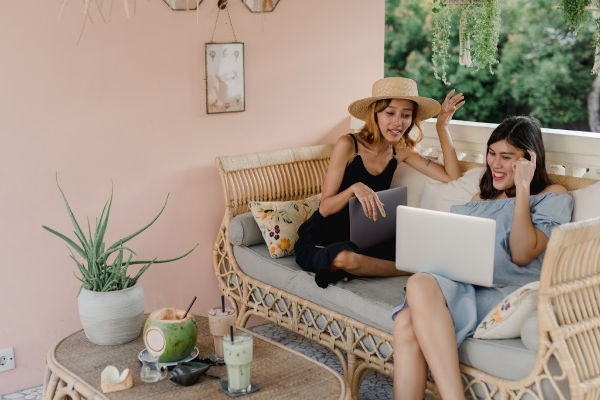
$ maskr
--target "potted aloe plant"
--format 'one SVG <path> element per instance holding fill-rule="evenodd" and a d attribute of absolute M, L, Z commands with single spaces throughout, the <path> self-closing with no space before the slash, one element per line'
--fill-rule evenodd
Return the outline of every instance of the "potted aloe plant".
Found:
<path fill-rule="evenodd" d="M 47 226 L 42 227 L 63 240 L 69 245 L 70 258 L 77 264 L 80 276 L 75 276 L 83 283 L 78 296 L 78 311 L 85 334 L 92 343 L 105 345 L 126 343 L 138 337 L 141 331 L 144 309 L 144 293 L 138 281 L 151 265 L 176 261 L 188 255 L 196 248 L 197 244 L 183 255 L 168 259 L 134 260 L 135 252 L 124 244 L 151 226 L 163 212 L 168 200 L 168 194 L 160 211 L 148 224 L 135 232 L 107 246 L 105 242 L 105 237 L 113 196 L 112 189 L 110 197 L 105 204 L 93 230 L 87 218 L 87 234 L 77 220 L 57 179 L 57 185 L 66 206 L 67 211 L 74 228 L 75 240 Z M 131 265 L 143 265 L 132 277 L 127 272 Z"/>

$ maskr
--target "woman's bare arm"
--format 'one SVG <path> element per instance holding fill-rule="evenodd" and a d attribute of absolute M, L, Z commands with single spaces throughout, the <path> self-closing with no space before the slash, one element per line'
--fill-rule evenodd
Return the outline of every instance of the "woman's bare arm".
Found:
<path fill-rule="evenodd" d="M 464 97 L 461 93 L 454 95 L 454 89 L 447 94 L 437 119 L 436 128 L 444 160 L 444 166 L 439 165 L 428 158 L 423 157 L 414 151 L 405 151 L 402 158 L 406 163 L 420 172 L 432 178 L 442 182 L 448 182 L 459 178 L 461 174 L 458 161 L 448 127 L 454 113 L 465 104 Z"/>

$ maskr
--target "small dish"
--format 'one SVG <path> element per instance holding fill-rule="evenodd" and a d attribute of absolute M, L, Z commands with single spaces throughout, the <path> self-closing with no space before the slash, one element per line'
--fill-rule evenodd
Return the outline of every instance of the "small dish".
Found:
<path fill-rule="evenodd" d="M 193 360 L 198 357 L 199 351 L 197 347 L 194 347 L 190 354 L 186 357 L 180 360 L 172 362 L 161 362 L 160 364 L 164 365 L 170 368 L 175 366 L 180 363 L 184 362 L 188 362 Z M 145 348 L 139 352 L 138 357 L 139 362 L 147 361 L 152 360 L 151 356 Z"/>

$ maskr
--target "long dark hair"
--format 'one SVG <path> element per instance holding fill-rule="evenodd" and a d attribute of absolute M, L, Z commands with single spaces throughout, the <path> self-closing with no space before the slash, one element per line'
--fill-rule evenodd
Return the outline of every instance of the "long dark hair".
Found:
<path fill-rule="evenodd" d="M 491 134 L 488 140 L 486 154 L 489 150 L 490 145 L 499 141 L 505 140 L 511 145 L 521 150 L 525 153 L 525 157 L 529 159 L 527 149 L 532 150 L 536 155 L 536 169 L 530 187 L 530 193 L 535 195 L 539 193 L 551 183 L 547 173 L 545 163 L 545 151 L 539 121 L 531 117 L 525 116 L 513 116 L 505 119 Z M 493 187 L 493 179 L 490 167 L 486 161 L 486 170 L 480 181 L 480 197 L 483 199 L 491 199 L 496 197 L 500 192 Z M 515 186 L 504 191 L 508 197 L 514 197 L 516 193 Z"/>

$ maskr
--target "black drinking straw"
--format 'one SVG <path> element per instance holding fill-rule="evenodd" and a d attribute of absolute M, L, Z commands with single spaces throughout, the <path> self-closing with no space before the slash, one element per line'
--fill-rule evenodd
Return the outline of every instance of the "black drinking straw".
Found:
<path fill-rule="evenodd" d="M 224 314 L 225 310 L 224 295 L 221 295 L 221 301 L 222 311 Z"/>
<path fill-rule="evenodd" d="M 233 330 L 233 326 L 230 326 L 230 334 L 231 342 L 233 345 L 234 339 Z"/>
<path fill-rule="evenodd" d="M 186 317 L 192 306 L 196 300 L 197 298 L 197 296 L 194 296 L 186 311 L 185 312 L 185 313 L 182 318 L 183 320 Z"/>

